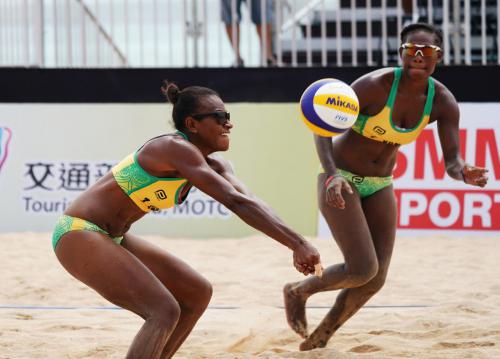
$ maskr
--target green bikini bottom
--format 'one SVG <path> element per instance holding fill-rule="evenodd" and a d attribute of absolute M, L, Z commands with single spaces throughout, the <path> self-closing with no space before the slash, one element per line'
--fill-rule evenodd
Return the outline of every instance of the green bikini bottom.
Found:
<path fill-rule="evenodd" d="M 120 244 L 123 239 L 123 236 L 118 237 L 114 237 L 110 236 L 110 234 L 91 222 L 78 218 L 65 215 L 62 215 L 58 220 L 55 227 L 52 238 L 52 243 L 54 251 L 61 237 L 65 234 L 71 231 L 75 231 L 79 230 L 90 231 L 98 232 L 106 235 L 110 237 L 115 243 Z"/>
<path fill-rule="evenodd" d="M 348 181 L 352 183 L 355 187 L 359 193 L 361 198 L 367 197 L 388 186 L 392 184 L 393 176 L 381 177 L 367 176 L 363 177 L 342 169 L 337 168 L 337 172 Z"/>

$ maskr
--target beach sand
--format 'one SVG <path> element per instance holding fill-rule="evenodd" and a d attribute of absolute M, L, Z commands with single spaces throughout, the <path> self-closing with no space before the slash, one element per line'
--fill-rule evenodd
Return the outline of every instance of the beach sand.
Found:
<path fill-rule="evenodd" d="M 302 340 L 288 328 L 283 308 L 282 288 L 285 283 L 303 278 L 292 266 L 291 252 L 271 239 L 259 236 L 240 239 L 170 239 L 147 235 L 146 240 L 151 241 L 177 255 L 204 274 L 214 284 L 214 293 L 210 306 L 174 358 L 239 358 L 322 358 L 336 359 L 359 358 L 433 358 L 437 359 L 500 358 L 500 237 L 467 238 L 432 237 L 398 238 L 387 281 L 384 288 L 338 331 L 325 348 L 302 353 L 297 349 Z M 142 323 L 142 319 L 127 311 L 118 309 L 70 276 L 57 261 L 51 247 L 49 233 L 0 234 L 1 249 L 0 254 L 0 358 L 123 358 L 132 339 Z M 338 292 L 319 293 L 309 299 L 307 312 L 310 330 L 318 323 L 333 303 Z M 320 250 L 325 267 L 341 260 L 340 252 L 332 240 L 311 238 L 312 243 Z"/>

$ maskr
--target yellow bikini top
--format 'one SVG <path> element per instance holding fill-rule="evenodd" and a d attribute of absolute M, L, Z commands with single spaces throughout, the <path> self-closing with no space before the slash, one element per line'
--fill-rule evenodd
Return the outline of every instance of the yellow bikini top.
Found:
<path fill-rule="evenodd" d="M 156 211 L 163 209 L 170 208 L 182 203 L 186 198 L 191 187 L 188 184 L 188 180 L 181 178 L 162 178 L 153 176 L 146 172 L 139 164 L 137 160 L 137 154 L 138 150 L 128 156 L 111 169 L 117 183 L 139 208 L 145 212 Z M 177 132 L 186 139 L 184 134 Z"/>
<path fill-rule="evenodd" d="M 371 116 L 359 114 L 357 119 L 352 129 L 363 136 L 371 139 L 377 141 L 395 145 L 403 145 L 413 142 L 420 135 L 421 131 L 425 128 L 429 121 L 431 111 L 435 92 L 435 86 L 434 81 L 430 76 L 428 80 L 428 88 L 427 97 L 422 117 L 419 122 L 414 128 L 408 129 L 401 128 L 395 125 L 392 121 L 392 113 L 398 86 L 401 77 L 402 69 L 397 67 L 394 71 L 394 78 L 389 97 L 385 106 L 378 114 Z"/>

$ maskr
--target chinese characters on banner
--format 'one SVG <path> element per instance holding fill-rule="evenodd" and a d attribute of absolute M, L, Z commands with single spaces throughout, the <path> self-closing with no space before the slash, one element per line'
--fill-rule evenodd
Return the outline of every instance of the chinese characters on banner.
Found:
<path fill-rule="evenodd" d="M 25 213 L 35 214 L 40 213 L 61 213 L 66 209 L 73 199 L 111 170 L 114 164 L 109 162 L 64 162 L 34 161 L 25 163 L 24 183 L 22 200 Z M 188 198 L 184 203 L 171 209 L 150 214 L 159 217 L 172 217 L 179 218 L 206 217 L 227 219 L 232 216 L 231 212 L 219 203 L 195 188 L 192 188 Z"/>

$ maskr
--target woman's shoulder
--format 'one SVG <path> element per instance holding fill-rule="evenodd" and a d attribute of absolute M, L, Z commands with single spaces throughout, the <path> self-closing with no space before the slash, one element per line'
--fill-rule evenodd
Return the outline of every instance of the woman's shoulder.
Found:
<path fill-rule="evenodd" d="M 179 131 L 167 133 L 153 137 L 148 140 L 144 143 L 142 147 L 161 147 L 175 145 L 181 145 L 189 143 L 187 136 Z"/>
<path fill-rule="evenodd" d="M 213 153 L 207 156 L 207 162 L 211 168 L 215 170 L 218 173 L 232 171 L 232 167 L 229 161 L 217 153 Z"/>
<path fill-rule="evenodd" d="M 458 103 L 455 97 L 451 91 L 441 82 L 432 77 L 434 84 L 434 95 L 432 111 L 431 117 L 437 120 L 449 118 L 458 118 L 459 114 L 459 108 Z"/>
<path fill-rule="evenodd" d="M 361 110 L 366 111 L 366 106 L 370 104 L 384 104 L 390 91 L 394 78 L 394 74 L 395 68 L 382 68 L 370 72 L 357 79 L 352 85 L 352 87 L 356 93 L 362 106 Z"/>
<path fill-rule="evenodd" d="M 439 103 L 445 106 L 454 105 L 457 103 L 456 99 L 452 92 L 448 89 L 448 87 L 438 80 L 432 77 L 431 78 L 434 83 L 434 103 Z"/>
<path fill-rule="evenodd" d="M 170 158 L 173 156 L 189 156 L 189 153 L 195 150 L 193 145 L 189 142 L 184 134 L 175 132 L 160 135 L 152 138 L 147 141 L 138 149 L 143 157 L 146 156 L 150 156 L 156 158 Z"/>
<path fill-rule="evenodd" d="M 388 82 L 388 81 L 392 83 L 392 81 L 394 78 L 395 68 L 391 67 L 385 67 L 378 69 L 374 70 L 363 75 L 353 82 L 353 84 L 369 84 L 373 85 L 382 84 Z"/>
<path fill-rule="evenodd" d="M 384 93 L 390 90 L 392 83 L 394 79 L 395 68 L 387 67 L 372 71 L 362 76 L 353 82 L 352 86 L 356 93 L 361 92 L 365 92 L 367 91 L 373 93 L 374 91 L 378 93 Z"/>

